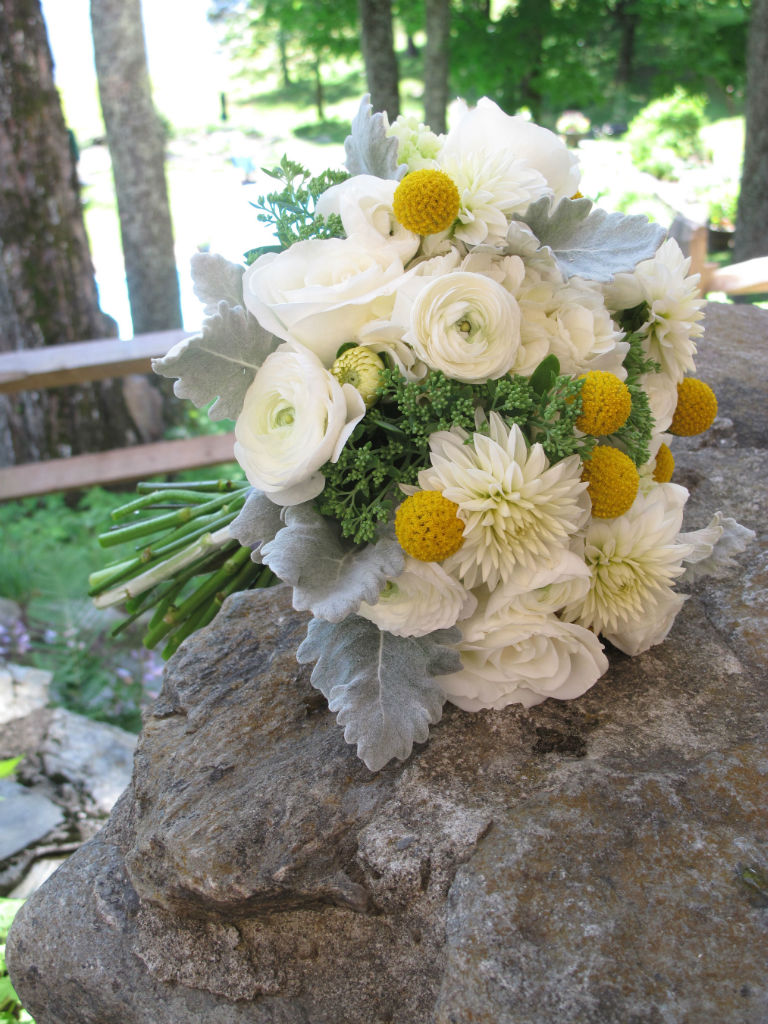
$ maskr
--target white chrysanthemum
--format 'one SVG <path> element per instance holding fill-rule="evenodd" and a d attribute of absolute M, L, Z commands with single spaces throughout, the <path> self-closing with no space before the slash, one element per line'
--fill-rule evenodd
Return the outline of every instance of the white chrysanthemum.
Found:
<path fill-rule="evenodd" d="M 685 598 L 673 592 L 674 581 L 683 573 L 682 561 L 692 553 L 692 545 L 681 541 L 679 534 L 687 490 L 677 484 L 660 484 L 648 494 L 640 494 L 625 515 L 609 519 L 593 519 L 586 532 L 584 558 L 592 573 L 592 583 L 585 598 L 566 607 L 562 616 L 600 633 L 627 654 L 634 655 L 663 640 Z"/>
<path fill-rule="evenodd" d="M 420 561 L 407 555 L 403 572 L 397 577 L 387 582 L 376 604 L 361 603 L 357 614 L 375 623 L 380 628 L 398 636 L 423 636 L 435 630 L 452 627 L 458 621 L 474 613 L 478 600 L 437 563 Z"/>
<path fill-rule="evenodd" d="M 525 277 L 515 293 L 521 308 L 521 345 L 514 371 L 528 376 L 547 355 L 552 354 L 558 358 L 562 373 L 576 374 L 596 370 L 611 372 L 623 380 L 627 376 L 622 364 L 629 345 L 622 341 L 623 333 L 617 329 L 606 308 L 602 293 L 587 282 L 574 278 L 566 283 L 527 265 Z"/>
<path fill-rule="evenodd" d="M 611 310 L 616 311 L 633 308 L 641 303 L 647 303 L 649 308 L 648 318 L 638 331 L 643 336 L 646 354 L 660 364 L 663 371 L 677 383 L 688 373 L 694 371 L 695 339 L 704 332 L 699 322 L 703 317 L 703 301 L 698 294 L 699 275 L 688 276 L 690 259 L 684 257 L 676 241 L 668 238 L 660 247 L 653 258 L 639 262 L 632 273 L 614 275 L 614 280 L 605 287 L 606 302 Z"/>
<path fill-rule="evenodd" d="M 509 220 L 514 213 L 524 212 L 533 201 L 552 194 L 543 175 L 525 160 L 516 158 L 511 151 L 499 150 L 489 152 L 487 147 L 481 150 L 451 148 L 444 150 L 439 161 L 440 167 L 452 180 L 459 191 L 460 207 L 454 236 L 470 245 L 502 243 L 505 239 Z"/>
<path fill-rule="evenodd" d="M 552 614 L 538 614 L 518 605 L 510 595 L 506 601 L 482 602 L 473 616 L 461 623 L 462 640 L 458 646 L 463 668 L 458 672 L 437 677 L 436 681 L 451 702 L 468 712 L 487 708 L 501 709 L 515 702 L 530 707 L 550 697 L 557 699 L 572 699 L 585 693 L 607 669 L 608 663 L 598 638 L 590 631 L 578 625 L 562 621 Z"/>
<path fill-rule="evenodd" d="M 540 444 L 528 446 L 517 424 L 508 429 L 499 415 L 490 413 L 488 434 L 475 433 L 472 437 L 458 427 L 430 436 L 431 468 L 420 471 L 418 484 L 422 489 L 440 491 L 444 497 L 458 505 L 458 516 L 465 523 L 464 542 L 459 551 L 442 563 L 448 572 L 459 577 L 469 589 L 485 582 L 491 589 L 511 578 L 516 567 L 536 569 L 556 565 L 572 534 L 578 530 L 588 516 L 579 457 L 573 455 L 551 466 Z"/>
<path fill-rule="evenodd" d="M 731 517 L 726 517 L 718 510 L 707 526 L 701 530 L 680 534 L 679 541 L 692 545 L 693 551 L 685 559 L 687 566 L 683 579 L 688 583 L 706 575 L 721 576 L 735 565 L 734 556 L 744 551 L 748 543 L 755 539 L 755 532 L 743 526 Z"/>

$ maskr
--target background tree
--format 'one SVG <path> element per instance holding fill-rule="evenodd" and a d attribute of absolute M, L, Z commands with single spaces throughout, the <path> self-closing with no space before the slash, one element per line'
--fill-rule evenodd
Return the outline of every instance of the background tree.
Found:
<path fill-rule="evenodd" d="M 73 152 L 52 75 L 52 61 L 39 0 L 1 0 L 0 5 L 0 349 L 5 351 L 78 341 L 115 334 L 114 323 L 100 311 L 79 196 Z M 121 381 L 109 381 L 96 385 L 43 392 L 27 392 L 0 400 L 0 464 L 9 465 L 86 451 L 102 450 L 136 441 L 140 435 L 124 399 Z"/>
<path fill-rule="evenodd" d="M 425 0 L 425 18 L 426 44 L 424 54 L 424 99 L 425 121 L 435 133 L 443 133 L 446 128 L 446 109 L 449 97 L 451 5 L 450 0 Z"/>
<path fill-rule="evenodd" d="M 165 141 L 163 128 L 152 101 L 147 65 L 140 0 L 91 0 L 91 20 L 100 99 L 112 164 L 133 327 L 135 334 L 181 327 L 180 297 L 165 173 Z"/>
<path fill-rule="evenodd" d="M 768 255 L 768 119 L 765 114 L 768 107 L 768 0 L 756 0 L 753 7 L 749 36 L 747 63 L 746 124 L 745 148 L 737 216 L 737 225 L 733 259 L 737 261 Z"/>
<path fill-rule="evenodd" d="M 277 46 L 280 56 L 283 84 L 287 85 L 292 70 L 295 80 L 310 75 L 313 81 L 315 104 L 320 122 L 325 120 L 325 87 L 322 68 L 332 59 L 352 56 L 360 51 L 357 0 L 316 0 L 312 3 L 298 3 L 293 0 L 214 0 L 208 18 L 226 27 L 226 41 L 234 58 L 243 64 L 243 77 L 259 80 L 263 77 L 263 68 L 257 66 L 253 58 Z"/>
<path fill-rule="evenodd" d="M 390 0 L 358 0 L 361 30 L 361 45 L 366 71 L 367 83 L 374 111 L 386 111 L 390 124 L 400 113 L 399 89 L 399 70 L 394 48 L 391 4 Z"/>

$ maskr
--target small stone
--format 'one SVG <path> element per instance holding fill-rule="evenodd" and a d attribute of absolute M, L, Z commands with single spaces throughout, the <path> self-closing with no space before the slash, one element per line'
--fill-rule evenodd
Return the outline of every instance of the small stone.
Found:
<path fill-rule="evenodd" d="M 51 801 L 41 794 L 33 792 L 9 778 L 0 779 L 0 818 L 2 825 L 0 832 L 0 862 L 23 850 L 45 836 L 65 820 L 62 810 Z"/>

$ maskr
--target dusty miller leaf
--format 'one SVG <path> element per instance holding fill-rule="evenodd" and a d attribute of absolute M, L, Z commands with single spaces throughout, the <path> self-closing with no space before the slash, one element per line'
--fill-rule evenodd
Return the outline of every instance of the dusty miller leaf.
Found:
<path fill-rule="evenodd" d="M 550 211 L 550 199 L 545 197 L 528 206 L 526 213 L 514 217 L 530 226 L 543 248 L 549 249 L 566 279 L 575 276 L 602 282 L 610 281 L 616 273 L 631 271 L 639 261 L 652 257 L 664 239 L 666 232 L 660 225 L 649 222 L 644 216 L 609 213 L 593 206 L 589 199 L 563 200 Z"/>
<path fill-rule="evenodd" d="M 351 124 L 351 134 L 345 139 L 346 166 L 351 174 L 367 174 L 386 179 L 400 180 L 408 170 L 405 164 L 398 165 L 398 139 L 386 135 L 387 123 L 384 113 L 373 113 L 369 93 L 362 98 L 358 112 Z"/>
<path fill-rule="evenodd" d="M 243 507 L 230 525 L 229 530 L 231 534 L 241 545 L 252 549 L 251 560 L 257 563 L 262 563 L 260 548 L 273 539 L 283 527 L 281 512 L 282 508 L 270 500 L 261 491 L 251 490 Z"/>
<path fill-rule="evenodd" d="M 222 300 L 232 307 L 243 306 L 243 295 L 242 280 L 245 268 L 241 265 L 230 262 L 220 255 L 209 253 L 195 253 L 191 258 L 191 273 L 195 294 L 200 301 L 204 303 L 204 311 L 206 315 L 215 314 Z"/>
<path fill-rule="evenodd" d="M 396 540 L 387 538 L 359 549 L 340 538 L 335 524 L 319 515 L 308 503 L 285 509 L 285 526 L 272 541 L 262 547 L 261 559 L 281 579 L 293 586 L 293 607 L 299 611 L 309 610 L 318 618 L 337 623 L 358 610 L 361 602 L 375 603 L 386 580 L 401 573 L 404 563 L 403 552 Z"/>
<path fill-rule="evenodd" d="M 393 758 L 403 760 L 410 755 L 413 745 L 428 740 L 429 726 L 440 720 L 445 696 L 432 676 L 459 671 L 460 663 L 458 652 L 443 645 L 459 640 L 459 630 L 440 630 L 422 637 L 396 637 L 357 615 L 336 624 L 315 619 L 310 622 L 307 635 L 297 652 L 298 663 L 316 662 L 310 680 L 327 698 L 330 710 L 336 712 L 338 724 L 344 727 L 345 741 L 357 745 L 357 753 L 371 771 L 378 771 Z"/>
<path fill-rule="evenodd" d="M 216 398 L 208 413 L 211 420 L 236 419 L 242 408 L 245 394 L 266 356 L 276 348 L 280 342 L 263 329 L 254 318 L 240 306 L 231 307 L 222 299 L 215 315 L 208 317 L 203 323 L 202 334 L 184 340 L 172 348 L 166 356 L 152 361 L 153 370 L 162 376 L 179 378 L 174 385 L 174 393 L 180 398 L 190 399 L 197 407 L 203 407 Z"/>

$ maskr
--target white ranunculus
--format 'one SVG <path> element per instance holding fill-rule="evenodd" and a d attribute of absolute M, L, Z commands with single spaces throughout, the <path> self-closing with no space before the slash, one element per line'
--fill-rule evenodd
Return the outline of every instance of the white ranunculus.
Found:
<path fill-rule="evenodd" d="M 312 499 L 323 490 L 325 479 L 318 469 L 329 461 L 336 461 L 351 432 L 365 413 L 365 404 L 359 392 L 350 384 L 341 385 L 333 375 L 324 368 L 316 356 L 300 346 L 285 344 L 266 358 L 246 394 L 242 411 L 236 422 L 234 454 L 251 484 L 279 505 L 293 505 Z"/>
<path fill-rule="evenodd" d="M 426 279 L 410 310 L 410 323 L 404 337 L 424 363 L 456 380 L 480 383 L 501 377 L 510 370 L 516 359 L 520 335 L 520 311 L 516 300 L 503 286 L 485 275 L 462 270 Z"/>
<path fill-rule="evenodd" d="M 622 364 L 629 346 L 610 317 L 601 292 L 588 282 L 573 278 L 566 282 L 529 265 L 523 280 L 515 293 L 521 308 L 521 345 L 514 371 L 526 375 L 530 374 L 545 356 L 552 354 L 558 358 L 562 373 L 575 374 L 596 370 L 611 372 L 623 380 L 627 376 Z"/>
<path fill-rule="evenodd" d="M 387 318 L 392 309 L 396 290 L 406 277 L 402 261 L 393 247 L 383 244 L 377 247 L 371 245 L 369 236 L 311 240 L 296 243 L 281 253 L 268 253 L 256 260 L 246 271 L 243 278 L 243 293 L 246 306 L 266 330 L 285 341 L 297 341 L 316 354 L 326 367 L 332 365 L 339 347 L 346 342 L 355 340 L 361 328 L 370 321 Z"/>
<path fill-rule="evenodd" d="M 357 614 L 375 623 L 381 629 L 398 636 L 423 636 L 435 630 L 451 627 L 474 611 L 477 603 L 476 597 L 448 575 L 438 563 L 425 562 L 406 556 L 404 570 L 399 576 L 387 582 L 376 604 L 362 603 Z"/>
<path fill-rule="evenodd" d="M 572 196 L 577 191 L 579 179 L 578 161 L 561 140 L 551 132 L 520 117 L 506 115 L 493 101 L 483 98 L 472 111 L 464 107 L 458 120 L 445 137 L 438 163 L 457 185 L 461 202 L 456 237 L 473 245 L 485 242 L 498 243 L 504 239 L 508 222 L 514 213 L 523 212 L 535 200 L 544 196 L 553 196 L 555 201 Z"/>
<path fill-rule="evenodd" d="M 491 615 L 502 609 L 505 604 L 515 604 L 519 609 L 542 614 L 555 613 L 573 601 L 582 599 L 590 587 L 590 570 L 580 555 L 571 550 L 562 550 L 555 565 L 549 567 L 525 568 L 521 566 L 516 567 L 507 583 L 497 587 L 489 596 L 486 607 L 487 614 Z"/>
<path fill-rule="evenodd" d="M 490 609 L 488 602 L 482 602 L 473 616 L 461 623 L 462 639 L 458 646 L 463 668 L 457 673 L 437 677 L 437 682 L 450 701 L 466 711 L 474 711 L 486 708 L 501 709 L 515 702 L 530 707 L 550 697 L 557 699 L 572 699 L 585 693 L 607 669 L 608 663 L 599 640 L 591 631 L 575 624 L 562 621 L 552 614 L 536 613 L 509 601 L 495 603 Z"/>
<path fill-rule="evenodd" d="M 339 215 L 347 236 L 370 237 L 372 246 L 390 245 L 405 265 L 414 255 L 419 247 L 420 237 L 400 224 L 395 217 L 392 204 L 394 193 L 398 185 L 398 181 L 360 174 L 351 177 L 327 190 L 318 199 L 315 212 L 326 218 L 333 213 Z"/>

